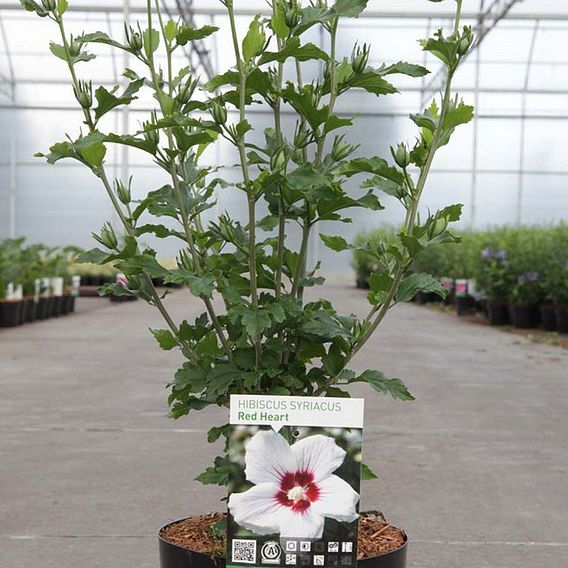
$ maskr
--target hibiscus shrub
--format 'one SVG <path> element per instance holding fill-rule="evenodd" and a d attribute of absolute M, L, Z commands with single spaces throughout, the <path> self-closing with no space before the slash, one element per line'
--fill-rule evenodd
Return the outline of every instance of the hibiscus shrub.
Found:
<path fill-rule="evenodd" d="M 349 396 L 344 386 L 367 382 L 374 390 L 404 401 L 413 398 L 402 382 L 374 370 L 356 373 L 348 367 L 393 305 L 411 299 L 419 289 L 444 294 L 443 288 L 428 274 L 411 272 L 412 262 L 428 247 L 457 240 L 447 227 L 461 215 L 461 205 L 451 205 L 422 217 L 417 214 L 435 154 L 449 141 L 456 127 L 471 120 L 474 110 L 451 93 L 452 78 L 473 43 L 472 29 L 459 26 L 462 0 L 458 0 L 453 30 L 421 41 L 422 48 L 440 60 L 447 73 L 440 101 L 410 117 L 417 127 L 414 144 L 401 143 L 392 148 L 392 157 L 361 156 L 347 138 L 354 119 L 340 114 L 335 107 L 355 89 L 380 97 L 398 92 L 388 78 L 400 74 L 420 78 L 429 72 L 422 66 L 401 62 L 373 67 L 368 64 L 370 47 L 357 44 L 349 57 L 337 53 L 336 46 L 341 20 L 360 16 L 368 0 L 272 0 L 270 17 L 255 16 L 243 38 L 238 36 L 233 0 L 224 0 L 236 65 L 202 85 L 189 66 L 177 70 L 173 56 L 189 42 L 204 41 L 218 30 L 212 26 L 193 28 L 162 16 L 159 1 L 148 0 L 146 19 L 135 27 L 126 25 L 124 40 L 99 31 L 74 37 L 67 33 L 64 23 L 68 0 L 20 0 L 24 8 L 55 22 L 60 32 L 60 43 L 51 43 L 50 51 L 67 65 L 75 97 L 83 115 L 83 125 L 43 156 L 52 164 L 64 158 L 79 161 L 97 177 L 115 209 L 120 229 L 108 222 L 95 237 L 100 246 L 83 255 L 82 262 L 112 263 L 127 276 L 128 292 L 155 306 L 163 316 L 166 328 L 152 331 L 162 349 L 179 349 L 186 359 L 170 385 L 171 416 L 177 418 L 210 406 L 228 406 L 230 393 L 329 396 Z M 407 213 L 394 241 L 378 241 L 365 248 L 377 268 L 370 281 L 369 311 L 365 318 L 339 314 L 328 300 L 304 301 L 304 289 L 324 283 L 317 266 L 308 266 L 308 249 L 315 226 L 322 221 L 350 222 L 347 211 L 355 207 L 381 211 L 380 193 L 394 197 Z M 110 179 L 105 163 L 109 145 L 126 145 L 150 156 L 168 181 L 135 202 L 130 187 L 136 180 Z M 89 50 L 95 43 L 128 53 L 136 66 L 124 70 L 122 83 L 109 90 L 79 77 L 79 70 L 95 57 Z M 205 312 L 193 321 L 176 322 L 152 282 L 153 277 L 181 285 L 202 302 Z M 134 133 L 109 132 L 111 111 L 131 104 L 142 91 L 149 91 L 157 107 Z M 223 181 L 221 168 L 204 165 L 209 147 L 230 143 L 239 161 L 240 181 Z M 156 251 L 142 244 L 147 234 L 181 243 L 176 267 L 167 270 L 156 261 Z M 227 212 L 211 217 L 217 191 L 238 193 L 246 204 L 248 219 L 243 223 Z M 230 465 L 225 455 L 197 479 L 205 483 L 226 484 Z M 271 112 L 273 123 L 260 138 L 254 131 L 258 123 L 250 107 L 260 104 Z M 335 251 L 359 248 L 338 235 L 320 235 L 325 245 Z M 304 40 L 316 28 L 325 34 L 328 51 Z M 283 129 L 282 106 L 295 112 L 295 130 Z M 226 425 L 213 428 L 207 438 L 212 443 L 229 431 Z M 298 251 L 290 245 L 291 227 L 298 227 L 301 237 Z M 362 177 L 361 190 L 346 191 L 348 179 Z"/>

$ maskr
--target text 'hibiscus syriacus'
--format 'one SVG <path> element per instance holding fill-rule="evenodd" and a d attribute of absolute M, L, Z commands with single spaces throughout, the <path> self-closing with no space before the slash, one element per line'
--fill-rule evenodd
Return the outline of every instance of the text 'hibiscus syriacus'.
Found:
<path fill-rule="evenodd" d="M 271 430 L 257 432 L 247 444 L 245 456 L 245 477 L 255 486 L 241 493 L 234 493 L 230 496 L 228 506 L 237 524 L 260 535 L 279 534 L 284 537 L 322 538 L 325 516 L 341 522 L 353 522 L 359 517 L 356 508 L 360 495 L 345 481 L 332 473 L 343 464 L 346 452 L 338 446 L 333 438 L 322 435 L 309 436 L 291 445 L 279 434 Z"/>

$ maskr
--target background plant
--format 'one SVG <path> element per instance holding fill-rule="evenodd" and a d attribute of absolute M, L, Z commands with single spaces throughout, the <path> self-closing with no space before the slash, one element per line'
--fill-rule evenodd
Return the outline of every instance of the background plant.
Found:
<path fill-rule="evenodd" d="M 305 6 L 297 0 L 273 0 L 271 18 L 254 17 L 244 38 L 238 36 L 232 0 L 222 0 L 230 25 L 235 65 L 200 88 L 188 68 L 174 69 L 172 53 L 188 42 L 212 35 L 217 29 L 210 26 L 194 29 L 162 17 L 159 1 L 148 0 L 146 21 L 125 29 L 124 41 L 99 32 L 70 37 L 63 24 L 68 0 L 20 0 L 25 8 L 56 22 L 62 43 L 51 43 L 51 52 L 67 64 L 76 98 L 84 118 L 81 132 L 51 147 L 45 157 L 50 164 L 66 158 L 80 161 L 100 180 L 122 224 L 119 230 L 108 222 L 95 237 L 101 246 L 82 256 L 83 262 L 112 263 L 127 276 L 128 291 L 154 305 L 163 316 L 167 328 L 152 331 L 163 350 L 180 349 L 186 359 L 170 386 L 171 415 L 176 418 L 212 405 L 227 406 L 230 393 L 349 396 L 344 386 L 361 381 L 402 401 L 413 398 L 401 381 L 371 369 L 359 374 L 348 367 L 394 304 L 410 300 L 418 290 L 445 292 L 433 276 L 412 272 L 412 263 L 431 246 L 457 240 L 447 226 L 460 217 L 461 205 L 451 205 L 424 217 L 419 216 L 419 205 L 436 152 L 448 143 L 456 127 L 472 119 L 473 109 L 451 94 L 451 83 L 460 62 L 474 41 L 470 27 L 459 28 L 462 0 L 457 0 L 456 22 L 449 35 L 440 30 L 420 45 L 443 62 L 448 76 L 440 99 L 411 118 L 417 127 L 415 144 L 401 143 L 392 148 L 392 158 L 355 156 L 357 149 L 347 138 L 353 119 L 337 113 L 336 102 L 358 88 L 380 97 L 398 92 L 386 78 L 399 73 L 419 78 L 428 72 L 423 67 L 402 62 L 373 68 L 368 64 L 370 47 L 355 45 L 350 56 L 337 54 L 336 42 L 341 19 L 359 16 L 366 6 L 367 0 L 318 0 Z M 324 243 L 333 250 L 361 250 L 372 257 L 377 268 L 370 279 L 370 310 L 365 318 L 339 314 L 327 299 L 304 300 L 305 288 L 321 285 L 323 278 L 307 263 L 310 235 L 319 221 L 349 222 L 348 210 L 355 207 L 381 211 L 380 193 L 395 197 L 405 212 L 405 221 L 394 237 L 360 247 L 337 235 L 320 235 Z M 110 180 L 104 164 L 108 144 L 126 144 L 150 155 L 168 177 L 168 182 L 134 203 L 130 180 Z M 130 53 L 145 71 L 124 70 L 127 87 L 106 89 L 78 76 L 78 67 L 95 56 L 87 50 L 93 42 Z M 141 89 L 150 91 L 157 105 L 137 133 L 119 134 L 105 131 L 105 117 L 112 109 L 131 104 Z M 175 322 L 151 278 L 180 284 L 202 301 L 204 312 L 194 321 Z M 242 177 L 236 184 L 223 181 L 217 168 L 203 166 L 202 154 L 220 139 L 228 141 L 237 153 Z M 214 206 L 215 190 L 239 192 L 247 203 L 248 219 L 243 224 L 227 212 L 206 224 L 203 214 Z M 163 239 L 177 239 L 181 246 L 176 267 L 167 270 L 156 261 L 156 251 L 142 245 L 140 238 L 149 233 Z M 273 124 L 253 140 L 254 126 L 250 121 L 250 106 L 259 102 L 272 110 Z M 225 455 L 197 479 L 205 483 L 226 484 L 230 463 Z M 328 37 L 329 52 L 303 40 L 305 33 L 317 27 Z M 294 133 L 282 129 L 281 106 L 291 106 L 297 117 Z M 297 250 L 290 248 L 288 236 L 293 225 L 300 228 L 302 242 Z M 345 190 L 348 178 L 365 176 L 354 198 Z M 227 424 L 213 428 L 207 437 L 211 443 L 227 433 Z M 305 62 L 319 62 L 322 72 L 305 78 Z M 158 65 L 158 52 L 165 56 L 165 66 Z M 285 72 L 291 72 L 295 79 L 284 81 Z"/>

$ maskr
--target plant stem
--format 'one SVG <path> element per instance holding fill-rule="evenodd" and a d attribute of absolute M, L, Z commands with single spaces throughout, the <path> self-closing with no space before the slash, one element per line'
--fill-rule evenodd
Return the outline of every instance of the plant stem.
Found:
<path fill-rule="evenodd" d="M 175 163 L 173 162 L 169 171 L 178 204 L 182 224 L 188 247 L 193 263 L 193 269 L 200 278 L 203 274 L 201 262 L 194 240 L 188 214 L 185 207 Z M 204 303 L 209 316 L 228 359 L 232 361 L 232 352 L 222 327 L 219 322 L 210 298 L 202 294 L 200 297 Z M 166 47 L 168 66 L 168 89 L 170 97 L 173 92 L 171 47 L 167 41 L 158 0 L 155 3 L 164 42 Z M 147 59 L 148 66 L 151 72 L 153 85 L 158 95 L 163 94 L 163 90 L 160 86 L 155 68 L 153 53 L 149 53 Z M 152 32 L 152 9 L 151 0 L 147 0 L 148 29 Z M 176 150 L 173 136 L 170 127 L 167 131 L 168 146 L 171 151 Z M 161 102 L 162 97 L 158 96 L 162 116 L 167 116 Z"/>
<path fill-rule="evenodd" d="M 131 224 L 124 214 L 115 196 L 103 165 L 98 168 L 97 176 L 101 181 L 122 224 L 128 235 L 136 239 L 135 231 Z M 150 277 L 144 273 L 144 278 L 150 290 L 153 302 L 161 314 L 166 323 L 174 335 L 178 338 L 179 330 L 162 301 Z M 73 85 L 78 92 L 79 87 L 79 83 L 70 54 L 69 45 L 66 35 L 62 16 L 58 16 L 57 21 L 66 55 L 66 62 L 71 75 Z M 96 132 L 95 123 L 92 117 L 89 109 L 83 108 L 83 112 L 85 120 L 90 132 Z M 195 358 L 195 353 L 186 342 L 180 340 L 184 352 L 188 358 Z"/>
<path fill-rule="evenodd" d="M 451 88 L 454 72 L 449 67 L 441 107 L 440 116 L 431 144 L 426 161 L 422 167 L 410 207 L 407 213 L 403 230 L 408 236 L 414 228 L 419 205 L 431 168 L 436 153 L 439 148 L 444 128 L 443 127 L 449 108 L 451 96 Z M 383 320 L 391 306 L 406 269 L 405 265 L 399 263 L 398 267 L 384 302 L 379 306 L 374 306 L 365 320 L 370 326 L 350 352 L 345 361 L 344 366 L 352 359 L 365 344 Z M 454 26 L 454 33 L 458 33 L 461 14 L 462 0 L 457 0 L 457 11 Z M 373 319 L 374 314 L 378 315 Z"/>
<path fill-rule="evenodd" d="M 251 294 L 251 302 L 254 309 L 258 310 L 257 270 L 256 265 L 256 200 L 254 190 L 251 182 L 246 154 L 246 141 L 244 133 L 237 141 L 237 145 L 248 205 L 248 259 Z M 242 123 L 246 118 L 245 110 L 246 102 L 246 87 L 247 73 L 241 58 L 232 0 L 226 3 L 228 11 L 232 38 L 239 78 L 239 122 Z M 254 341 L 255 357 L 255 368 L 259 370 L 261 361 L 261 342 L 260 338 Z"/>

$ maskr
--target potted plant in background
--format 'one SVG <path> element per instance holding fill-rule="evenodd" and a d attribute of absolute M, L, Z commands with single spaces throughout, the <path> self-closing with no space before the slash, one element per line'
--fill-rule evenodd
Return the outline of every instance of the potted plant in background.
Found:
<path fill-rule="evenodd" d="M 64 141 L 53 145 L 45 157 L 50 164 L 62 159 L 78 160 L 99 179 L 120 220 L 120 229 L 107 223 L 97 237 L 101 247 L 82 255 L 82 262 L 113 263 L 127 281 L 105 286 L 104 293 L 119 292 L 142 298 L 158 309 L 167 325 L 153 333 L 162 349 L 180 351 L 186 359 L 171 384 L 170 413 L 175 419 L 212 406 L 227 407 L 230 393 L 330 396 L 349 396 L 345 386 L 360 382 L 403 401 L 413 399 L 401 381 L 371 369 L 358 374 L 348 367 L 394 305 L 411 299 L 418 291 L 445 293 L 438 280 L 427 274 L 411 272 L 413 261 L 433 245 L 458 240 L 447 227 L 461 215 L 461 205 L 453 205 L 419 217 L 419 206 L 435 155 L 448 142 L 457 127 L 472 120 L 473 109 L 451 93 L 451 84 L 457 68 L 474 41 L 470 27 L 460 27 L 462 0 L 457 0 L 454 29 L 421 41 L 422 48 L 441 60 L 448 72 L 441 99 L 411 118 L 417 128 L 414 146 L 401 143 L 392 149 L 392 158 L 358 156 L 347 138 L 354 118 L 339 115 L 335 103 L 356 88 L 379 97 L 398 92 L 388 78 L 399 73 L 419 78 L 428 72 L 423 67 L 402 62 L 376 67 L 369 66 L 369 45 L 355 46 L 351 55 L 337 53 L 336 40 L 342 19 L 360 16 L 367 0 L 320 1 L 306 6 L 295 0 L 273 0 L 271 17 L 255 16 L 243 37 L 238 36 L 232 0 L 224 0 L 236 65 L 210 80 L 202 92 L 188 68 L 174 69 L 172 53 L 188 42 L 209 37 L 217 28 L 206 26 L 194 29 L 163 17 L 159 2 L 148 1 L 146 19 L 135 27 L 127 26 L 124 41 L 98 31 L 71 38 L 64 28 L 67 0 L 20 0 L 25 8 L 55 22 L 60 32 L 60 43 L 51 43 L 51 52 L 67 64 L 75 96 L 83 114 L 83 124 Z M 378 267 L 370 277 L 369 311 L 365 318 L 339 314 L 327 299 L 305 300 L 305 290 L 323 283 L 316 266 L 307 265 L 310 236 L 320 221 L 351 222 L 346 214 L 351 208 L 383 209 L 379 194 L 392 195 L 405 210 L 405 219 L 392 242 L 381 241 L 362 247 Z M 130 181 L 109 179 L 104 158 L 109 144 L 126 144 L 151 156 L 164 175 L 164 185 L 146 193 L 142 200 L 133 201 Z M 88 49 L 94 43 L 129 52 L 139 67 L 123 71 L 128 86 L 109 90 L 79 77 L 79 69 L 95 56 Z M 137 132 L 126 134 L 108 133 L 105 117 L 112 109 L 131 104 L 141 89 L 150 90 L 157 106 Z M 219 546 L 189 541 L 180 546 L 161 538 L 163 567 L 222 564 Z M 203 304 L 204 313 L 192 322 L 175 322 L 163 297 L 154 287 L 153 278 L 182 285 Z M 240 181 L 230 183 L 219 178 L 220 164 L 206 165 L 208 149 L 223 140 L 233 146 L 239 161 Z M 181 243 L 176 266 L 168 269 L 156 262 L 156 251 L 142 245 L 140 238 L 149 233 Z M 211 219 L 216 191 L 236 191 L 246 204 L 247 220 L 243 223 L 227 212 Z M 198 479 L 202 483 L 226 485 L 232 462 L 225 452 Z M 361 562 L 371 566 L 404 566 L 406 539 L 399 531 L 399 549 Z M 272 112 L 273 124 L 259 133 L 250 107 L 260 102 Z M 359 248 L 338 235 L 320 235 L 325 245 L 337 252 Z M 223 530 L 211 517 L 190 520 L 211 540 Z M 305 33 L 314 29 L 322 30 L 330 47 L 327 51 L 305 40 Z M 291 106 L 297 119 L 291 130 L 282 121 L 282 105 Z M 227 424 L 211 429 L 207 438 L 211 443 L 227 435 Z M 292 227 L 299 227 L 301 244 L 297 250 L 291 248 L 289 235 Z M 364 175 L 360 189 L 347 190 L 349 179 Z M 361 525 L 377 526 L 376 518 L 363 516 Z M 380 550 L 369 543 L 361 548 L 373 556 Z M 364 477 L 374 477 L 369 467 L 363 466 Z"/>
<path fill-rule="evenodd" d="M 496 325 L 501 326 L 509 323 L 509 318 L 507 298 L 509 297 L 510 289 L 512 284 L 509 271 L 507 269 L 507 256 L 506 251 L 502 249 L 498 250 L 488 247 L 483 249 L 481 253 L 482 265 L 477 277 L 477 282 L 480 289 L 485 295 L 487 303 L 487 315 L 490 325 Z"/>

